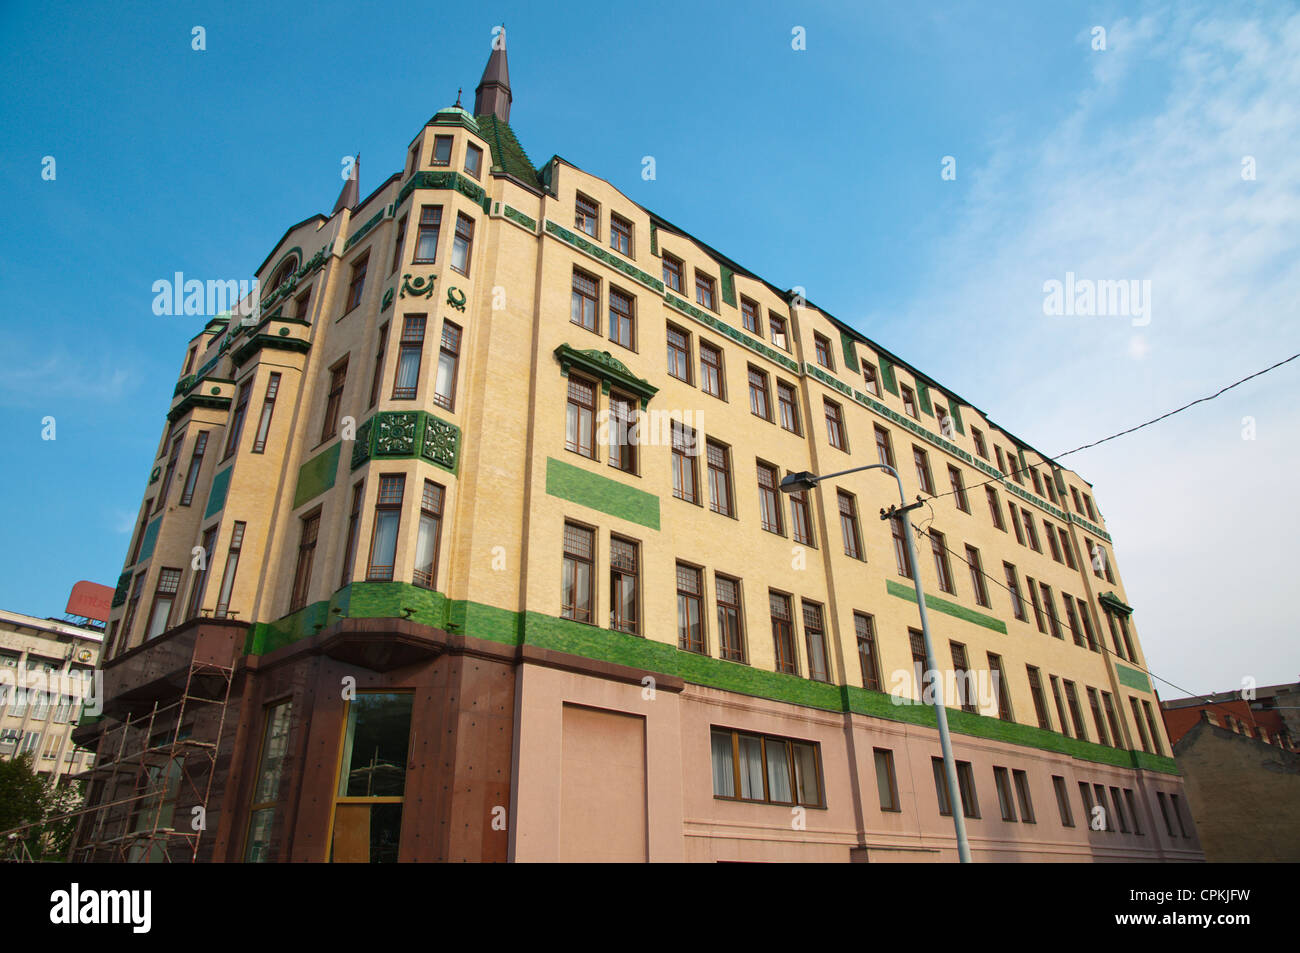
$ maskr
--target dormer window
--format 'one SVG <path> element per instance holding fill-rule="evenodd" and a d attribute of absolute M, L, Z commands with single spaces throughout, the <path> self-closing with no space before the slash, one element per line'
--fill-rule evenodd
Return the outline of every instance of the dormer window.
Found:
<path fill-rule="evenodd" d="M 594 238 L 599 238 L 599 205 L 595 202 L 582 194 L 578 194 L 575 203 L 575 228 Z"/>
<path fill-rule="evenodd" d="M 435 141 L 432 159 L 433 166 L 449 166 L 451 163 L 451 157 L 453 137 L 449 136 L 436 136 Z"/>

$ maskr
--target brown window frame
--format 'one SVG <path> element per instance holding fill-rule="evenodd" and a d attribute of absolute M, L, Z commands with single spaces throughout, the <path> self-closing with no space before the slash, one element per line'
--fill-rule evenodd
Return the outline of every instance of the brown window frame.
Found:
<path fill-rule="evenodd" d="M 870 614 L 854 610 L 855 634 L 864 689 L 881 691 L 881 679 L 878 641 L 876 637 L 874 617 Z"/>
<path fill-rule="evenodd" d="M 417 239 L 412 264 L 436 264 L 442 220 L 443 206 L 439 205 L 422 205 L 417 231 Z M 421 252 L 426 249 L 427 243 L 432 245 L 432 256 L 422 256 Z"/>
<path fill-rule="evenodd" d="M 337 435 L 342 406 L 342 401 L 346 383 L 348 364 L 348 355 L 329 368 L 329 386 L 327 392 L 327 401 L 324 413 L 320 443 L 324 443 Z"/>
<path fill-rule="evenodd" d="M 611 533 L 610 540 L 610 629 L 634 635 L 640 635 L 641 611 L 641 561 L 639 541 Z M 630 613 L 624 597 L 621 583 L 625 579 L 632 579 Z M 630 552 L 630 559 L 625 559 L 622 552 Z"/>
<path fill-rule="evenodd" d="M 405 498 L 405 474 L 401 473 L 380 474 L 372 522 L 372 532 L 365 580 L 369 582 L 390 582 L 396 579 L 396 558 L 400 547 L 401 519 Z M 385 525 L 390 514 L 395 514 L 396 522 L 393 531 L 393 541 L 392 564 L 376 563 L 378 534 L 383 516 Z"/>
<path fill-rule="evenodd" d="M 344 314 L 346 315 L 359 307 L 363 300 L 365 284 L 368 269 L 369 249 L 368 249 L 352 261 Z"/>
<path fill-rule="evenodd" d="M 722 349 L 711 343 L 700 339 L 698 347 L 700 366 L 700 387 L 703 392 L 719 399 L 725 400 L 725 376 L 723 364 L 724 358 Z"/>
<path fill-rule="evenodd" d="M 300 537 L 288 611 L 292 613 L 305 607 L 310 587 L 315 551 L 318 540 L 322 508 L 318 507 L 300 518 Z"/>
<path fill-rule="evenodd" d="M 744 663 L 746 660 L 742 581 L 738 578 L 715 572 L 715 598 L 718 614 L 718 639 L 719 657 L 725 660 Z M 723 598 L 729 588 L 731 592 L 731 598 Z"/>
<path fill-rule="evenodd" d="M 679 421 L 671 421 L 671 455 L 674 498 L 696 505 L 702 505 L 700 486 L 698 461 L 699 455 L 699 436 L 695 429 L 687 427 Z"/>
<path fill-rule="evenodd" d="M 850 452 L 842 405 L 825 397 L 823 399 L 828 441 L 831 446 L 846 453 Z"/>

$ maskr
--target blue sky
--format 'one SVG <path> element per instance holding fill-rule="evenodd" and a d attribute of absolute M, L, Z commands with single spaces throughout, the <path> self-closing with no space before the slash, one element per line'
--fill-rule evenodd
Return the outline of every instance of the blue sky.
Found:
<path fill-rule="evenodd" d="M 441 4 L 317 3 L 6 3 L 0 10 L 0 43 L 12 68 L 0 110 L 0 162 L 8 197 L 0 257 L 0 446 L 5 545 L 0 553 L 0 606 L 37 615 L 59 614 L 74 580 L 116 581 L 187 341 L 200 320 L 153 315 L 151 283 L 178 270 L 196 276 L 249 277 L 289 225 L 334 205 L 343 157 L 360 149 L 363 196 L 403 164 L 406 144 L 431 114 L 477 84 L 495 22 L 509 26 L 514 129 L 536 165 L 559 153 L 782 287 L 804 286 L 811 300 L 919 366 L 1037 448 L 1053 454 L 1143 421 L 1299 350 L 1294 318 L 1300 275 L 1295 249 L 1300 213 L 1300 16 L 1284 4 L 926 4 L 715 4 L 501 3 L 483 12 Z M 1246 675 L 1266 685 L 1300 675 L 1300 645 L 1289 606 L 1295 568 L 1298 362 L 1164 425 L 1064 460 L 1095 485 L 1153 670 L 1191 691 L 1230 690 Z M 1152 322 L 1043 315 L 1043 283 L 1065 276 L 1152 281 Z M 642 156 L 656 157 L 657 179 L 641 180 Z M 57 440 L 41 440 L 42 417 L 56 418 Z M 955 181 L 939 177 L 945 155 L 958 160 Z M 191 50 L 193 26 L 206 28 L 206 51 Z M 45 155 L 56 158 L 57 179 L 41 179 Z M 1106 28 L 1106 50 L 1092 49 L 1092 28 Z M 1241 178 L 1242 157 L 1255 158 L 1256 180 Z M 794 27 L 806 30 L 806 50 L 790 48 Z M 1255 419 L 1255 440 L 1242 439 L 1244 417 Z"/>

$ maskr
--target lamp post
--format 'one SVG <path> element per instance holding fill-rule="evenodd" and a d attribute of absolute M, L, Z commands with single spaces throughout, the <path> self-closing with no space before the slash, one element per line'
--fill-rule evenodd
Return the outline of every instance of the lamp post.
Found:
<path fill-rule="evenodd" d="M 781 492 L 788 493 L 812 490 L 820 481 L 873 469 L 885 470 L 895 477 L 900 495 L 900 506 L 881 510 L 881 519 L 898 518 L 902 526 L 908 557 L 912 572 L 928 667 L 937 676 L 938 668 L 931 637 L 910 520 L 906 514 L 923 503 L 907 504 L 900 476 L 894 468 L 884 464 L 872 464 L 821 476 L 806 471 L 789 473 L 780 484 Z M 955 832 L 960 863 L 971 863 L 970 851 L 964 821 L 964 813 L 952 751 L 943 694 L 939 690 L 933 700 L 943 760 L 945 779 Z"/>

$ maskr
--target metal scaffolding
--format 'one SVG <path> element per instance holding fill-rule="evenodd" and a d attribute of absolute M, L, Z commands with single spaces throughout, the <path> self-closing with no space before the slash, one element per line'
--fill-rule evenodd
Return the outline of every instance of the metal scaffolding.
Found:
<path fill-rule="evenodd" d="M 184 671 L 184 683 L 179 695 L 162 705 L 156 700 L 147 711 L 128 713 L 101 734 L 94 767 L 75 777 L 87 784 L 86 804 L 78 810 L 0 833 L 14 845 L 26 843 L 34 830 L 75 818 L 78 827 L 68 859 L 74 862 L 194 862 L 207 826 L 207 812 L 233 684 L 234 665 L 220 665 L 191 657 Z M 177 816 L 178 809 L 186 809 L 185 816 Z M 31 857 L 9 856 L 12 861 Z"/>

